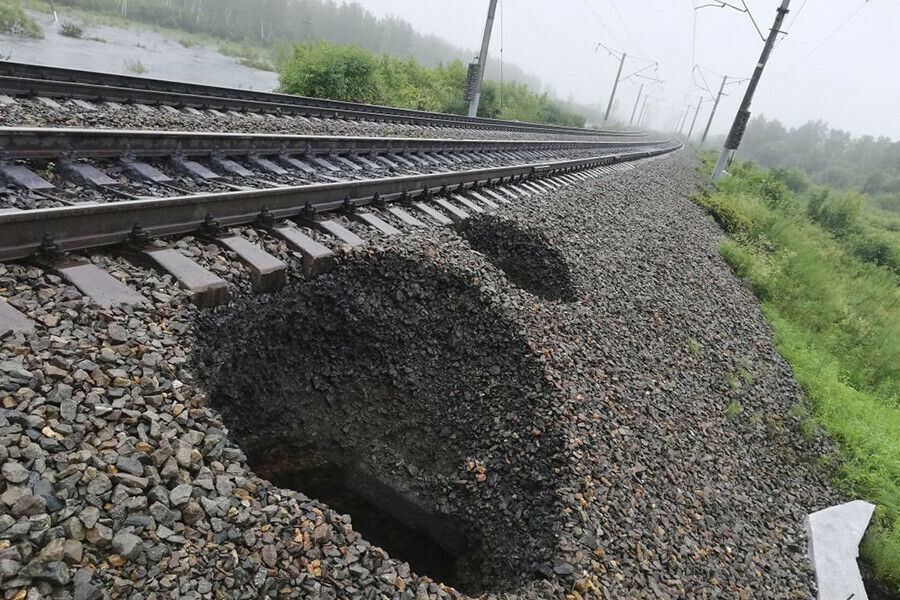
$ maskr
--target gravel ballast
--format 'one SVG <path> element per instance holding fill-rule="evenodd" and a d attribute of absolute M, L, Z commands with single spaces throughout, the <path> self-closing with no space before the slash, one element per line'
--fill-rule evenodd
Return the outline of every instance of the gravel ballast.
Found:
<path fill-rule="evenodd" d="M 644 163 L 631 171 L 525 199 L 471 221 L 463 233 L 432 226 L 340 253 L 337 268 L 310 281 L 298 274 L 296 255 L 259 231 L 254 240 L 292 266 L 292 280 L 278 295 L 250 296 L 246 271 L 230 256 L 186 238 L 177 245 L 230 281 L 234 303 L 210 313 L 192 308 L 171 279 L 103 253 L 90 258 L 152 300 L 152 307 L 101 311 L 51 273 L 24 265 L 0 265 L 0 295 L 38 324 L 35 336 L 11 335 L 0 341 L 0 595 L 10 598 L 399 598 L 417 600 L 475 595 L 536 598 L 814 598 L 801 527 L 806 514 L 841 501 L 814 462 L 832 449 L 821 437 L 799 434 L 799 391 L 772 341 L 756 300 L 717 254 L 721 233 L 689 199 L 699 182 L 692 155 L 684 151 Z M 356 530 L 357 516 L 339 514 L 303 489 L 287 490 L 270 482 L 311 482 L 304 474 L 330 474 L 382 511 L 422 531 L 452 563 L 437 582 L 415 568 L 421 556 L 390 556 Z"/>

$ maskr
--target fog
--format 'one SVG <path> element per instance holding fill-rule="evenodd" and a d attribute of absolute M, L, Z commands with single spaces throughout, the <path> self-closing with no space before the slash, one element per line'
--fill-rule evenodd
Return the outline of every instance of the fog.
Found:
<path fill-rule="evenodd" d="M 736 80 L 750 77 L 764 44 L 747 13 L 711 6 L 695 10 L 695 5 L 720 4 L 709 0 L 500 0 L 490 51 L 491 60 L 499 60 L 502 38 L 503 60 L 539 77 L 557 96 L 591 104 L 607 103 L 619 61 L 596 44 L 629 54 L 623 76 L 658 61 L 658 77 L 667 83 L 654 89 L 649 126 L 669 129 L 680 112 L 708 93 L 696 87 L 694 80 L 716 92 L 725 74 Z M 783 36 L 774 51 L 752 105 L 752 113 L 775 117 L 792 127 L 816 118 L 857 135 L 884 135 L 900 140 L 900 120 L 894 115 L 900 103 L 900 88 L 895 63 L 900 56 L 900 39 L 895 30 L 900 21 L 900 3 L 883 0 L 793 0 Z M 419 32 L 435 34 L 477 54 L 489 0 L 356 0 L 377 16 L 395 15 L 409 22 Z M 715 134 L 726 132 L 746 87 L 742 84 L 729 85 L 712 130 Z M 745 0 L 762 33 L 767 34 L 781 0 Z M 616 104 L 617 115 L 628 120 L 638 91 L 639 77 L 620 84 Z M 693 70 L 694 64 L 702 66 L 707 84 Z M 707 115 L 712 102 L 705 103 L 702 114 Z"/>

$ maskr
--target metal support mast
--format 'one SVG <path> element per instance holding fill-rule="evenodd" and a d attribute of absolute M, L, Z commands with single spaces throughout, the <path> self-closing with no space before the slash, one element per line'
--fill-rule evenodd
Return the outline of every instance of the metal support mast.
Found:
<path fill-rule="evenodd" d="M 639 93 L 637 97 L 629 123 L 629 126 L 632 126 L 635 118 L 640 101 L 644 85 L 642 82 L 639 89 Z"/>
<path fill-rule="evenodd" d="M 691 136 L 697 121 L 699 114 L 701 108 L 703 103 L 706 99 L 705 97 L 701 97 L 699 101 L 696 109 L 694 118 L 693 118 L 691 126 L 687 135 L 687 139 L 689 140 Z"/>
<path fill-rule="evenodd" d="M 637 126 L 640 127 L 643 122 L 646 113 L 647 103 L 649 96 L 644 96 L 644 100 L 638 121 Z"/>
<path fill-rule="evenodd" d="M 497 4 L 497 0 L 490 0 L 489 8 L 480 52 L 476 63 L 469 64 L 469 75 L 467 83 L 466 98 L 470 100 L 468 115 L 470 117 L 477 117 L 485 66 L 487 61 L 490 40 L 495 14 Z"/>
<path fill-rule="evenodd" d="M 723 171 L 727 161 L 740 144 L 750 118 L 750 107 L 762 74 L 778 35 L 781 31 L 781 26 L 789 10 L 790 0 L 782 0 L 782 5 L 778 8 L 773 26 L 765 43 L 763 50 L 734 121 L 723 147 L 713 172 L 713 181 L 718 181 Z"/>
<path fill-rule="evenodd" d="M 608 121 L 619 82 L 625 61 L 627 55 L 623 52 L 618 69 L 617 74 L 607 108 L 604 118 L 604 124 Z"/>
<path fill-rule="evenodd" d="M 693 106 L 689 104 L 686 108 L 684 112 L 683 117 L 681 121 L 681 124 L 678 130 L 678 134 L 681 135 L 683 134 L 683 130 L 686 124 L 689 114 L 691 107 Z"/>
<path fill-rule="evenodd" d="M 719 104 L 722 97 L 724 93 L 724 89 L 727 82 L 728 76 L 724 76 L 720 89 L 716 97 L 709 119 L 701 139 L 701 144 L 706 140 L 715 115 Z"/>

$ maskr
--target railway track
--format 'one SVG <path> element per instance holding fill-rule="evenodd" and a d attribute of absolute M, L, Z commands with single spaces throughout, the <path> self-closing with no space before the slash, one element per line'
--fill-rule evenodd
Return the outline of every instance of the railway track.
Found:
<path fill-rule="evenodd" d="M 570 184 L 629 166 L 630 162 L 671 152 L 681 146 L 666 139 L 642 146 L 571 142 L 461 143 L 455 140 L 399 140 L 347 138 L 353 150 L 369 152 L 368 158 L 352 154 L 335 139 L 270 139 L 266 152 L 279 152 L 272 161 L 255 153 L 256 167 L 263 161 L 308 180 L 300 185 L 279 185 L 261 189 L 229 183 L 231 190 L 98 202 L 78 202 L 68 206 L 27 210 L 0 209 L 0 261 L 32 260 L 58 274 L 102 306 L 142 303 L 145 299 L 74 251 L 112 246 L 173 276 L 199 306 L 213 306 L 229 301 L 227 282 L 175 250 L 152 240 L 187 234 L 197 235 L 235 254 L 248 267 L 255 290 L 270 291 L 284 285 L 286 265 L 229 227 L 251 227 L 288 244 L 302 259 L 304 273 L 311 276 L 334 266 L 334 247 L 363 247 L 366 235 L 391 236 L 419 227 L 465 223 L 470 216 L 534 194 L 548 194 Z M 166 174 L 144 159 L 151 154 L 156 160 L 181 161 L 189 178 L 204 179 L 204 169 L 222 180 L 259 182 L 259 174 L 235 161 L 250 157 L 258 141 L 251 136 L 183 136 L 190 154 L 172 153 L 172 137 L 152 132 L 124 132 L 109 137 L 106 131 L 38 130 L 0 131 L 0 137 L 18 164 L 6 162 L 0 170 L 29 174 L 50 188 L 29 190 L 52 197 L 59 189 L 27 168 L 25 160 L 45 160 L 59 156 L 61 138 L 69 148 L 78 139 L 81 150 L 94 161 L 130 161 L 132 171 L 148 178 Z M 121 187 L 95 164 L 73 161 L 70 154 L 65 173 L 76 173 L 94 188 Z M 0 330 L 28 330 L 31 325 L 26 317 L 4 304 L 0 306 Z M 218 175 L 196 160 L 211 160 L 214 146 L 219 168 L 229 163 L 249 174 Z M 303 159 L 291 157 L 284 148 L 303 149 Z M 398 165 L 401 160 L 409 164 L 404 175 Z M 233 142 L 223 153 L 224 139 Z M 316 181 L 305 170 L 315 171 Z"/>
<path fill-rule="evenodd" d="M 91 102 L 133 103 L 198 110 L 233 111 L 241 113 L 287 115 L 305 117 L 369 121 L 375 122 L 527 133 L 568 134 L 625 138 L 642 138 L 643 132 L 600 130 L 506 121 L 346 102 L 138 77 L 85 71 L 5 61 L 0 61 L 0 95 L 50 98 L 63 98 Z"/>
<path fill-rule="evenodd" d="M 0 208 L 27 209 L 77 205 L 86 202 L 103 202 L 207 192 L 293 186 L 405 175 L 411 176 L 464 169 L 480 169 L 590 157 L 631 148 L 654 148 L 665 140 L 593 141 L 495 141 L 406 138 L 274 135 L 53 128 L 0 128 L 0 146 L 3 150 L 0 177 L 13 187 L 0 202 Z"/>
<path fill-rule="evenodd" d="M 670 141 L 614 143 L 610 142 L 493 142 L 446 140 L 288 136 L 22 128 L 0 130 L 0 144 L 6 152 L 6 162 L 0 164 L 0 174 L 11 187 L 5 199 L 5 214 L 0 215 L 0 260 L 25 259 L 49 243 L 65 251 L 122 242 L 137 228 L 150 237 L 193 231 L 212 221 L 227 225 L 253 223 L 265 211 L 270 218 L 286 218 L 302 213 L 308 217 L 338 209 L 351 210 L 371 204 L 382 206 L 395 201 L 407 202 L 512 182 L 526 182 L 662 154 L 678 147 Z M 31 194 L 59 201 L 67 179 L 78 182 L 77 194 L 84 197 L 89 187 L 96 194 L 87 202 L 61 200 L 61 207 L 39 207 L 29 210 L 16 209 L 11 198 Z M 168 191 L 164 197 L 136 196 L 135 184 L 120 175 L 127 172 L 132 178 Z M 211 191 L 182 194 L 184 182 L 219 184 Z M 58 169 L 53 177 L 41 177 L 52 168 Z M 36 161 L 45 168 L 31 167 Z"/>
<path fill-rule="evenodd" d="M 229 300 L 226 282 L 165 243 L 165 237 L 193 235 L 234 254 L 248 267 L 256 291 L 270 291 L 284 284 L 286 266 L 251 240 L 278 239 L 299 255 L 306 276 L 331 268 L 338 248 L 365 246 L 367 239 L 401 234 L 408 229 L 465 223 L 469 217 L 534 194 L 550 194 L 560 187 L 629 167 L 629 163 L 674 151 L 681 144 L 642 132 L 612 132 L 494 121 L 187 84 L 0 62 L 0 104 L 14 102 L 1 94 L 44 97 L 43 106 L 54 111 L 55 98 L 75 102 L 124 102 L 168 107 L 168 113 L 208 110 L 215 122 L 219 110 L 326 118 L 353 119 L 412 124 L 415 136 L 429 131 L 478 130 L 482 138 L 497 130 L 499 139 L 454 139 L 427 137 L 373 137 L 47 127 L 0 127 L 0 232 L 0 262 L 26 260 L 52 270 L 103 307 L 144 302 L 143 298 L 91 262 L 91 256 L 78 253 L 107 246 L 172 275 L 199 306 L 213 306 Z M 28 328 L 28 319 L 0 302 L 0 330 Z M 105 114 L 97 126 L 110 124 Z"/>

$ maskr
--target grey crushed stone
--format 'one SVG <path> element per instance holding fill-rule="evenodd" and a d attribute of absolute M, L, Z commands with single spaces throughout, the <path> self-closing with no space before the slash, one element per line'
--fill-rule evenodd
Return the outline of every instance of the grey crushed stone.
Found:
<path fill-rule="evenodd" d="M 467 399 L 478 436 L 463 446 L 481 454 L 447 462 L 440 473 L 419 472 L 422 492 L 438 495 L 437 485 L 450 483 L 443 507 L 484 528 L 487 522 L 472 513 L 493 503 L 491 517 L 508 526 L 497 504 L 517 504 L 504 484 L 518 481 L 513 465 L 524 465 L 540 478 L 532 522 L 546 529 L 533 532 L 538 544 L 513 548 L 499 540 L 486 555 L 495 567 L 490 592 L 499 597 L 558 598 L 577 590 L 583 597 L 681 597 L 812 598 L 815 591 L 803 557 L 802 521 L 805 514 L 840 500 L 813 461 L 830 450 L 823 439 L 804 440 L 790 411 L 800 394 L 749 291 L 734 278 L 715 250 L 721 234 L 688 199 L 698 182 L 690 155 L 684 152 L 648 163 L 626 175 L 576 185 L 495 211 L 508 227 L 524 232 L 536 276 L 561 259 L 571 294 L 550 301 L 528 292 L 527 272 L 507 278 L 502 258 L 511 252 L 489 234 L 495 220 L 480 221 L 484 254 L 449 229 L 430 228 L 391 239 L 364 232 L 369 248 L 339 253 L 339 268 L 310 282 L 299 276 L 297 256 L 267 234 L 257 233 L 265 248 L 292 266 L 292 287 L 266 304 L 336 297 L 339 287 L 359 280 L 356 309 L 397 323 L 398 338 L 425 348 L 403 303 L 441 303 L 440 290 L 454 289 L 472 321 L 464 326 L 491 335 L 489 348 L 522 353 L 497 355 L 493 372 L 481 348 L 466 345 L 465 336 L 443 340 L 485 370 L 468 391 L 507 398 L 511 414 L 529 418 L 515 425 L 482 403 Z M 98 252 L 90 259 L 154 301 L 151 307 L 101 310 L 54 275 L 32 266 L 0 264 L 0 287 L 12 305 L 38 323 L 35 336 L 12 335 L 0 342 L 0 445 L 5 465 L 16 464 L 48 482 L 58 503 L 48 508 L 27 516 L 0 515 L 0 594 L 42 597 L 61 587 L 74 598 L 123 597 L 193 597 L 440 598 L 460 596 L 366 542 L 342 516 L 297 491 L 283 490 L 254 475 L 233 433 L 239 429 L 198 377 L 196 311 L 169 277 Z M 222 274 L 240 290 L 247 273 L 228 257 Z M 256 304 L 241 297 L 217 316 L 230 319 Z M 518 578 L 498 565 L 505 551 L 517 561 Z M 45 562 L 32 562 L 57 539 L 64 540 L 60 557 L 55 544 Z M 17 486 L 3 471 L 0 496 Z M 348 329 L 340 324 L 332 341 L 340 348 Z M 10 573 L 15 564 L 31 565 L 27 575 Z M 740 402 L 742 414 L 727 416 L 729 403 Z M 416 451 L 434 451 L 425 439 Z"/>

